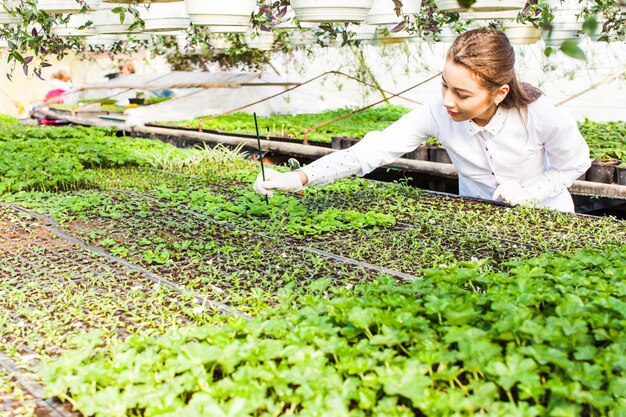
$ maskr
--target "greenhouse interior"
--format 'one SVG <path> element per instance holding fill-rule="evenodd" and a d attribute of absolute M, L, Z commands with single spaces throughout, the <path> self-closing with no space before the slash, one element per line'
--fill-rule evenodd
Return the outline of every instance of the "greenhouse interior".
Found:
<path fill-rule="evenodd" d="M 626 2 L 614 0 L 3 0 L 0 10 L 0 50 L 3 73 L 0 88 L 0 416 L 194 417 L 321 416 L 337 417 L 486 416 L 529 417 L 626 416 Z"/>

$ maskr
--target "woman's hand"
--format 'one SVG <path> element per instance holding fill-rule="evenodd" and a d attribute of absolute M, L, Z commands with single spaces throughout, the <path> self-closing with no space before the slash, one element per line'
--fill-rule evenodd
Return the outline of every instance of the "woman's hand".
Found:
<path fill-rule="evenodd" d="M 508 180 L 497 187 L 492 197 L 492 200 L 501 200 L 513 206 L 520 205 L 531 205 L 535 203 L 535 201 L 530 193 L 516 180 Z"/>
<path fill-rule="evenodd" d="M 265 180 L 263 180 L 263 174 L 259 173 L 254 184 L 254 191 L 261 195 L 273 196 L 273 190 L 296 192 L 303 190 L 304 188 L 303 184 L 306 184 L 306 177 L 304 173 L 300 171 L 298 171 L 283 173 L 270 169 L 265 169 Z"/>

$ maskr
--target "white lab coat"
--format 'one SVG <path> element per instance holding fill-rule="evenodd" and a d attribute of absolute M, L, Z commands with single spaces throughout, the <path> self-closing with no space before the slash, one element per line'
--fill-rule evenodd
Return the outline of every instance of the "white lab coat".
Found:
<path fill-rule="evenodd" d="M 326 184 L 351 175 L 364 175 L 379 167 L 390 163 L 419 146 L 430 136 L 436 137 L 446 149 L 458 173 L 459 181 L 459 195 L 490 199 L 498 185 L 515 178 L 538 202 L 537 206 L 572 212 L 575 208 L 567 187 L 590 167 L 589 149 L 573 119 L 552 104 L 544 95 L 524 109 L 499 109 L 486 126 L 480 127 L 472 121 L 456 122 L 451 119 L 443 106 L 441 97 L 432 100 L 407 114 L 384 130 L 368 133 L 359 143 L 348 149 L 323 157 L 302 169 L 309 179 L 309 185 Z"/>

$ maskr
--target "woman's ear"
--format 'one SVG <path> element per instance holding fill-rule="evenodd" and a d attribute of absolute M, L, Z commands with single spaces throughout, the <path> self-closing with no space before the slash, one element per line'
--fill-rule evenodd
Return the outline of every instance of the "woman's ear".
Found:
<path fill-rule="evenodd" d="M 498 104 L 502 102 L 506 97 L 509 93 L 510 89 L 508 84 L 505 84 L 500 87 L 496 93 L 494 100 L 495 103 Z"/>

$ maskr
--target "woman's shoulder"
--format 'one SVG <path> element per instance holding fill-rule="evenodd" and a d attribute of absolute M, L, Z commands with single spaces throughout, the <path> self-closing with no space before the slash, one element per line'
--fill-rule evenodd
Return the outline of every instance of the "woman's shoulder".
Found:
<path fill-rule="evenodd" d="M 541 94 L 538 98 L 527 106 L 529 110 L 538 112 L 551 111 L 556 110 L 556 107 L 552 101 L 548 97 L 543 94 Z"/>
<path fill-rule="evenodd" d="M 543 121 L 541 122 L 553 123 L 557 124 L 563 122 L 570 122 L 570 118 L 567 113 L 555 105 L 551 99 L 543 94 L 527 106 L 529 118 Z"/>

